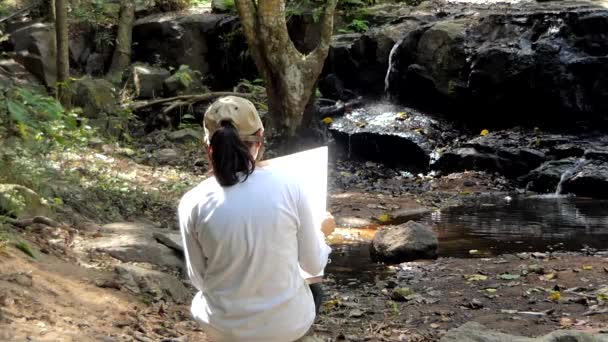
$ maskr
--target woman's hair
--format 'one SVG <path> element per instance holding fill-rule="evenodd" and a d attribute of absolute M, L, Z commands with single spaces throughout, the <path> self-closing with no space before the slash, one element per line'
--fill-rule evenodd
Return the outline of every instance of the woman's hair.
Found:
<path fill-rule="evenodd" d="M 250 151 L 250 145 L 240 138 L 237 130 L 230 121 L 221 121 L 221 127 L 211 136 L 210 145 L 212 150 L 211 159 L 214 175 L 219 184 L 223 186 L 231 186 L 244 181 L 252 174 L 255 168 L 255 161 Z"/>

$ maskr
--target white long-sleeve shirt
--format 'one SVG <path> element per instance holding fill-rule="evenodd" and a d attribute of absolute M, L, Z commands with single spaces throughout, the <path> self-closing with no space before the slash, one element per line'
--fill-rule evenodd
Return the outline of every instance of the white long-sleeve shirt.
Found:
<path fill-rule="evenodd" d="M 296 180 L 280 171 L 271 169 L 256 169 L 245 182 L 228 187 L 221 187 L 213 177 L 206 180 L 183 197 L 179 206 L 179 215 L 188 272 L 193 284 L 199 291 L 193 300 L 191 309 L 194 317 L 213 341 L 269 341 L 284 342 L 293 341 L 303 336 L 313 323 L 315 315 L 314 301 L 308 285 L 299 272 L 299 266 L 312 275 L 322 271 L 326 264 L 331 250 L 326 244 L 320 228 L 314 225 L 309 197 Z"/>

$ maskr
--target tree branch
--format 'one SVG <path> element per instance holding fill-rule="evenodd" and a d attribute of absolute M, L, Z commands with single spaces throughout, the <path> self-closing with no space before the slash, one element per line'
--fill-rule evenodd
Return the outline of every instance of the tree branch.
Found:
<path fill-rule="evenodd" d="M 192 95 L 182 95 L 169 98 L 165 98 L 149 101 L 145 101 L 133 102 L 129 107 L 131 110 L 136 111 L 149 107 L 166 103 L 176 101 L 182 102 L 185 104 L 193 104 L 204 101 L 213 99 L 218 97 L 229 96 L 237 96 L 247 98 L 254 96 L 251 94 L 231 92 L 211 92 L 211 93 Z"/>
<path fill-rule="evenodd" d="M 332 40 L 333 33 L 334 19 L 334 15 L 338 0 L 329 0 L 325 7 L 324 12 L 322 23 L 321 33 L 321 37 L 318 46 L 310 54 L 307 59 L 311 63 L 315 64 L 319 63 L 323 63 L 327 57 Z"/>
<path fill-rule="evenodd" d="M 254 0 L 235 0 L 235 4 L 238 12 L 242 28 L 246 38 L 250 52 L 260 74 L 267 84 L 271 79 L 271 78 L 267 63 L 259 43 L 257 31 L 258 31 L 258 24 L 256 16 L 257 14 L 257 8 Z"/>

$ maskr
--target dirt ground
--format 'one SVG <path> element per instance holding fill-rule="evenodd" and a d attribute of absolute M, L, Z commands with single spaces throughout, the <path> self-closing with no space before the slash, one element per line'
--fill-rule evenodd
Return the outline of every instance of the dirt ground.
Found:
<path fill-rule="evenodd" d="M 608 278 L 608 255 L 556 254 L 535 254 L 530 253 L 489 258 L 454 259 L 448 258 L 389 266 L 377 265 L 373 272 L 356 276 L 357 269 L 329 266 L 325 283 L 326 302 L 314 328 L 317 335 L 331 341 L 437 341 L 447 330 L 472 320 L 505 332 L 530 336 L 540 335 L 556 329 L 569 328 L 593 331 L 608 331 Z M 0 322 L 3 327 L 0 341 L 206 341 L 205 335 L 190 318 L 188 306 L 162 302 L 147 302 L 122 290 L 103 285 L 113 276 L 110 271 L 85 267 L 69 252 L 63 253 L 44 245 L 44 241 L 34 232 L 23 234 L 15 233 L 28 240 L 35 250 L 36 260 L 12 246 L 5 246 L 0 257 Z M 415 198 L 397 198 L 351 192 L 333 194 L 330 201 L 338 218 L 355 217 L 371 221 L 389 211 L 416 210 L 423 208 Z M 371 229 L 339 228 L 337 234 L 373 234 Z"/>
<path fill-rule="evenodd" d="M 205 336 L 194 322 L 190 320 L 189 307 L 166 303 L 144 303 L 141 299 L 116 289 L 103 288 L 96 286 L 111 278 L 111 273 L 82 267 L 69 258 L 56 256 L 35 251 L 36 259 L 27 256 L 19 250 L 6 246 L 0 255 L 0 337 L 0 341 L 196 341 L 206 341 Z"/>
<path fill-rule="evenodd" d="M 353 170 L 371 170 L 363 165 L 338 166 L 330 175 L 329 210 L 334 213 L 340 227 L 330 241 L 334 246 L 334 262 L 328 266 L 325 282 L 326 301 L 314 327 L 315 334 L 329 341 L 437 341 L 447 330 L 472 320 L 506 332 L 533 336 L 564 327 L 596 331 L 608 329 L 607 299 L 608 287 L 607 257 L 576 254 L 548 255 L 512 255 L 482 259 L 442 259 L 391 266 L 352 262 L 340 258 L 341 248 L 358 241 L 371 239 L 378 225 L 404 222 L 439 208 L 460 203 L 463 199 L 486 193 L 496 193 L 509 189 L 495 179 L 481 173 L 468 172 L 435 179 L 394 180 L 401 188 L 392 188 L 390 171 L 384 179 L 377 179 L 378 168 L 374 167 L 369 176 L 359 176 L 353 184 Z M 57 228 L 41 227 L 33 229 L 9 228 L 10 244 L 0 236 L 0 341 L 206 341 L 205 335 L 191 318 L 188 303 L 182 305 L 135 295 L 119 285 L 113 285 L 114 266 L 120 262 L 106 255 L 96 256 L 98 263 L 91 262 L 91 256 L 83 259 L 73 251 L 74 233 L 77 240 L 98 238 L 100 233 L 85 226 L 66 221 Z M 158 208 L 141 214 L 169 226 L 174 220 L 174 211 L 160 218 L 154 215 L 169 210 L 184 188 L 200 181 L 204 168 L 195 172 L 168 167 L 154 168 L 113 156 L 119 161 L 98 166 L 100 173 L 120 176 L 143 188 L 158 187 L 172 196 Z M 33 251 L 34 259 L 15 246 L 15 241 L 26 241 Z M 68 162 L 91 163 L 85 156 Z M 125 177 L 127 171 L 138 177 Z"/>

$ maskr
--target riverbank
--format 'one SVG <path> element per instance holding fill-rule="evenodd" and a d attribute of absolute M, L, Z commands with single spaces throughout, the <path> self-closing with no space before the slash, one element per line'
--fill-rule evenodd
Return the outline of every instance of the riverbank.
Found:
<path fill-rule="evenodd" d="M 594 331 L 606 329 L 608 322 L 603 291 L 608 279 L 604 264 L 608 261 L 606 254 L 587 255 L 572 253 L 505 255 L 482 258 L 441 258 L 437 260 L 408 263 L 393 267 L 374 264 L 360 256 L 342 254 L 347 243 L 354 245 L 371 237 L 378 225 L 423 217 L 435 211 L 469 202 L 487 193 L 506 195 L 512 188 L 481 172 L 467 172 L 438 178 L 408 177 L 391 186 L 394 170 L 368 163 L 364 169 L 360 164 L 342 161 L 332 164 L 330 175 L 330 207 L 341 226 L 331 241 L 334 248 L 333 262 L 329 265 L 325 285 L 327 298 L 315 328 L 316 333 L 327 340 L 416 341 L 437 341 L 447 330 L 472 320 L 506 332 L 533 336 L 564 327 Z M 191 162 L 198 153 L 195 148 L 187 149 L 173 165 L 160 166 L 154 157 L 128 156 L 123 149 L 100 146 L 85 153 L 71 154 L 62 166 L 79 165 L 85 161 L 97 160 L 86 179 L 95 178 L 97 171 L 129 183 L 119 185 L 153 193 L 161 188 L 165 196 L 137 216 L 123 216 L 134 223 L 106 223 L 106 211 L 98 207 L 99 221 L 79 221 L 79 215 L 71 216 L 71 221 L 4 225 L 0 275 L 0 318 L 10 334 L 1 338 L 18 341 L 30 338 L 39 341 L 205 341 L 204 333 L 190 318 L 188 302 L 194 292 L 180 270 L 183 261 L 158 235 L 175 237 L 173 207 L 187 184 L 192 186 L 205 177 L 206 167 L 202 161 L 194 168 Z M 127 205 L 130 197 L 123 191 L 114 201 Z M 34 258 L 25 253 L 29 248 Z M 103 184 L 113 184 L 106 178 Z"/>

